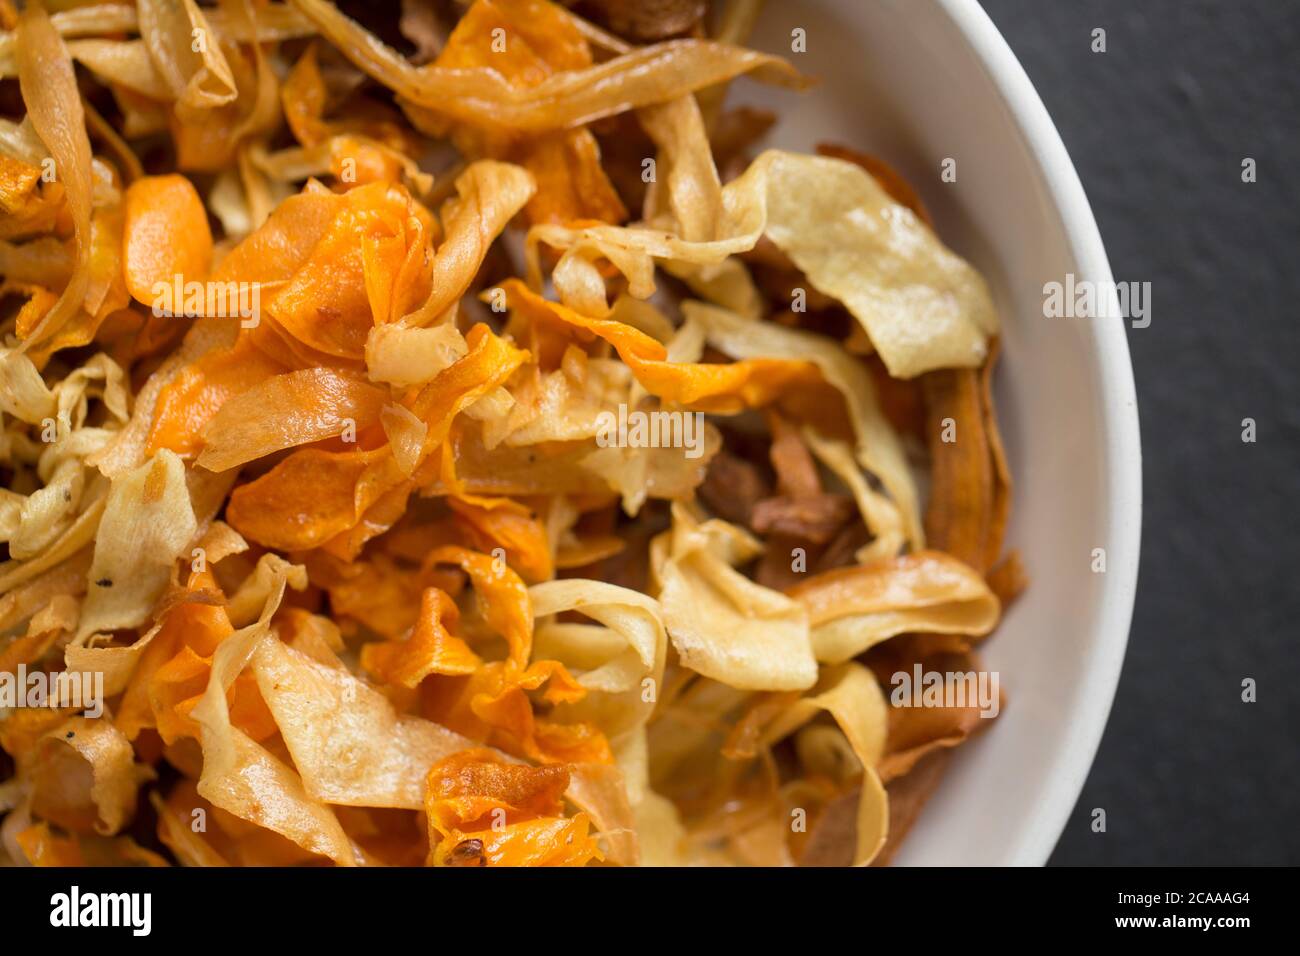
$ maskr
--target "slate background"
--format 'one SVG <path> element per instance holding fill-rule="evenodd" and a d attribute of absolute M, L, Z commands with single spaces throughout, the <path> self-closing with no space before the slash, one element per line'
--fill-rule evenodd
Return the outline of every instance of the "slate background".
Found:
<path fill-rule="evenodd" d="M 1300 864 L 1300 610 L 1296 505 L 1300 484 L 1300 390 L 1297 379 L 1300 284 L 1300 3 L 1295 0 L 980 0 L 1022 62 L 1058 126 L 1096 213 L 1116 279 L 1152 282 L 1152 324 L 1128 333 L 1135 368 L 1144 450 L 1145 514 L 1137 607 L 1121 684 L 1096 763 L 1051 861 L 1063 865 Z M 1094 806 L 1107 810 L 1107 833 L 1095 834 L 1089 826 Z M 1241 703 L 1241 680 L 1257 680 L 1258 703 Z M 1242 158 L 1257 160 L 1257 183 L 1241 183 Z M 1093 28 L 1107 30 L 1107 53 L 1090 51 Z M 1245 416 L 1257 420 L 1257 443 L 1240 440 Z"/>

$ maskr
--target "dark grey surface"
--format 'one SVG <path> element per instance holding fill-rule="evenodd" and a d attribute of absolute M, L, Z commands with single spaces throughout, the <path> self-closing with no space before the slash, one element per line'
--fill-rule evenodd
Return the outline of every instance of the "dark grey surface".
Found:
<path fill-rule="evenodd" d="M 1139 398 L 1144 451 L 1145 514 L 1137 607 L 1125 667 L 1111 718 L 1088 782 L 1051 860 L 1056 864 L 1300 864 L 1300 609 L 1296 505 L 1300 482 L 1300 390 L 1296 383 L 1300 334 L 1300 3 L 1293 0 L 982 0 L 1036 86 L 1063 137 L 1096 213 L 1116 279 L 1152 282 L 1152 325 L 1128 331 Z M 1258 683 L 1258 703 L 1241 702 L 1241 682 L 1248 676 Z M 1256 159 L 1258 182 L 1241 182 L 1242 158 Z M 1257 421 L 1257 443 L 1242 443 L 1242 418 Z M 1092 809 L 1106 809 L 1107 832 L 1091 832 Z M 1106 29 L 1107 53 L 1091 52 L 1091 32 Z"/>

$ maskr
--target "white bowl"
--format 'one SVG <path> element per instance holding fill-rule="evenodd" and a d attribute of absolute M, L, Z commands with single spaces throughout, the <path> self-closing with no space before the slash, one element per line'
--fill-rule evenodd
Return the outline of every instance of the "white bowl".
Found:
<path fill-rule="evenodd" d="M 767 4 L 751 45 L 785 55 L 822 84 L 808 93 L 791 93 L 744 82 L 736 85 L 736 98 L 779 111 L 772 145 L 807 151 L 821 140 L 867 149 L 892 162 L 920 190 L 946 242 L 974 263 L 988 279 L 1002 316 L 1004 349 L 996 386 L 999 415 L 1015 481 L 1009 545 L 1021 549 L 1032 583 L 983 650 L 987 667 L 998 672 L 1009 702 L 992 728 L 961 749 L 895 861 L 912 865 L 1041 865 L 1047 860 L 1080 793 L 1105 725 L 1121 668 L 1135 595 L 1141 519 L 1141 454 L 1133 376 L 1121 319 L 1045 318 L 1043 285 L 1071 274 L 1110 290 L 1111 273 L 1091 209 L 1058 133 L 1021 66 L 976 0 L 784 0 Z M 807 53 L 791 53 L 791 30 L 806 30 Z M 939 176 L 944 158 L 956 159 L 956 182 L 944 183 Z M 1092 572 L 1095 548 L 1105 548 L 1106 573 Z"/>

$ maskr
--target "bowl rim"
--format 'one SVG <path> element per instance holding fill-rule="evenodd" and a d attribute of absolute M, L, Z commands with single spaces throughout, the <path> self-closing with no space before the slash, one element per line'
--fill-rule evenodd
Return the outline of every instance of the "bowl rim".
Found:
<path fill-rule="evenodd" d="M 1047 862 L 1079 798 L 1101 741 L 1118 685 L 1132 620 L 1139 564 L 1142 504 L 1142 463 L 1139 422 L 1133 371 L 1123 321 L 1092 321 L 1087 328 L 1094 342 L 1104 449 L 1104 525 L 1107 563 L 1102 595 L 1090 637 L 1093 648 L 1078 682 L 1080 692 L 1067 739 L 1048 770 L 1045 798 L 1030 810 L 1015 844 L 1008 847 L 1003 861 L 1009 865 L 1041 866 Z M 999 30 L 977 0 L 936 0 L 939 7 L 965 39 L 1001 95 L 1032 156 L 1058 214 L 1080 277 L 1094 281 L 1100 289 L 1113 290 L 1112 274 L 1097 223 L 1076 170 L 1057 129 L 1029 77 Z"/>

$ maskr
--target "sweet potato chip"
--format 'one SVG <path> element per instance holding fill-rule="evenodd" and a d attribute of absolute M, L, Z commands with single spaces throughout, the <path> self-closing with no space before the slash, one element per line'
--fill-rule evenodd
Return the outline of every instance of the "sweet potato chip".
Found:
<path fill-rule="evenodd" d="M 435 865 L 468 866 L 576 866 L 601 857 L 594 839 L 588 836 L 588 820 L 582 813 L 568 820 L 562 816 L 560 797 L 569 784 L 569 771 L 559 766 L 532 768 L 504 762 L 489 750 L 466 750 L 435 764 L 428 774 L 426 808 L 431 829 L 442 837 L 431 848 L 431 862 Z"/>
<path fill-rule="evenodd" d="M 203 447 L 196 464 L 214 471 L 224 471 L 275 452 L 299 445 L 308 444 L 368 426 L 378 419 L 385 395 L 358 376 L 326 367 L 288 372 L 267 379 L 225 402 L 203 429 Z"/>
<path fill-rule="evenodd" d="M 174 175 L 150 176 L 136 180 L 126 191 L 124 233 L 125 237 L 123 262 L 128 290 L 137 301 L 148 306 L 158 305 L 160 298 L 159 286 L 169 289 L 179 280 L 180 284 L 205 280 L 210 270 L 212 254 L 212 238 L 203 202 L 187 177 Z"/>
<path fill-rule="evenodd" d="M 451 632 L 460 616 L 456 605 L 446 593 L 437 588 L 427 588 L 421 598 L 419 614 L 409 635 L 402 639 L 368 643 L 361 650 L 361 666 L 381 680 L 413 689 L 430 673 L 454 676 L 472 674 L 483 662 L 462 640 Z"/>

